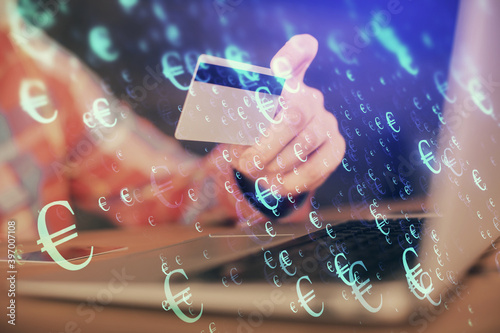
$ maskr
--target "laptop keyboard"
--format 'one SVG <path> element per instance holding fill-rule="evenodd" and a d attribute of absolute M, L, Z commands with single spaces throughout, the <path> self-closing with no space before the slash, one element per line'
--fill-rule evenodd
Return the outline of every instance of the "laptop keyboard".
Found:
<path fill-rule="evenodd" d="M 282 283 L 295 281 L 299 276 L 308 275 L 311 281 L 320 281 L 324 283 L 337 283 L 341 282 L 338 271 L 343 272 L 344 277 L 349 278 L 349 267 L 356 263 L 354 272 L 354 276 L 360 281 L 369 278 L 373 281 L 380 280 L 388 281 L 401 278 L 405 275 L 402 263 L 402 254 L 405 249 L 411 247 L 418 251 L 424 219 L 408 218 L 401 219 L 388 219 L 378 225 L 384 224 L 380 229 L 375 221 L 367 221 L 353 220 L 323 229 L 317 229 L 311 224 L 309 234 L 289 241 L 279 245 L 263 249 L 255 254 L 219 266 L 199 274 L 196 278 L 200 278 L 206 281 L 228 279 L 237 274 L 237 281 L 243 281 L 247 283 L 267 281 L 273 285 L 276 279 Z M 411 266 L 415 263 L 416 256 L 409 256 L 408 262 Z"/>

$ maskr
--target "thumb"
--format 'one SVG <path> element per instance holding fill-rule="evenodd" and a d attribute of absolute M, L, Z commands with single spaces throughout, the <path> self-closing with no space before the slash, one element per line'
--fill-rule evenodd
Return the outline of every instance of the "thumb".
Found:
<path fill-rule="evenodd" d="M 292 81 L 291 85 L 294 86 L 302 81 L 306 71 L 316 55 L 318 48 L 318 41 L 312 36 L 308 34 L 303 34 L 294 36 L 278 51 L 271 61 L 271 69 L 276 76 L 285 78 L 288 82 Z"/>

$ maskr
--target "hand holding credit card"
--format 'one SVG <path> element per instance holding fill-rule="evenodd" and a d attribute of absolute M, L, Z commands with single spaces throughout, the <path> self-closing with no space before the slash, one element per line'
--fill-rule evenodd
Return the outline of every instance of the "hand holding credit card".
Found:
<path fill-rule="evenodd" d="M 270 69 L 247 64 L 207 55 L 201 55 L 198 60 L 175 134 L 176 139 L 248 145 L 253 145 L 260 134 L 265 135 L 268 124 L 272 122 L 279 102 L 284 103 L 280 97 L 285 79 L 273 76 Z"/>
<path fill-rule="evenodd" d="M 324 108 L 322 92 L 304 84 L 303 79 L 306 71 L 317 53 L 318 45 L 316 39 L 309 35 L 299 35 L 291 38 L 277 53 L 273 58 L 269 69 L 204 55 L 200 56 L 175 134 L 176 139 L 218 142 L 223 144 L 224 158 L 232 167 L 253 180 L 265 177 L 269 185 L 275 185 L 282 196 L 293 197 L 303 192 L 312 191 L 322 184 L 341 162 L 345 151 L 345 142 L 338 129 L 337 119 Z"/>

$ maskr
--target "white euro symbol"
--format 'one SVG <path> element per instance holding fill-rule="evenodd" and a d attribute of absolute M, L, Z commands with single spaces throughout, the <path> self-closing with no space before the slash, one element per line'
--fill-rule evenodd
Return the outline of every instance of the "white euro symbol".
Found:
<path fill-rule="evenodd" d="M 43 124 L 47 124 L 52 122 L 56 119 L 58 112 L 56 109 L 53 114 L 50 118 L 43 117 L 38 113 L 37 108 L 45 106 L 49 104 L 49 101 L 47 95 L 39 95 L 34 97 L 30 96 L 29 92 L 31 87 L 37 87 L 45 91 L 45 86 L 42 81 L 38 80 L 23 80 L 21 84 L 20 91 L 20 104 L 23 110 L 27 112 L 32 118 L 38 122 Z"/>
<path fill-rule="evenodd" d="M 74 215 L 74 213 L 71 207 L 67 201 L 55 201 L 48 204 L 43 207 L 38 217 L 38 231 L 40 238 L 37 242 L 37 244 L 43 244 L 41 251 L 42 252 L 46 251 L 55 262 L 60 266 L 68 270 L 74 271 L 82 269 L 88 265 L 93 255 L 93 247 L 92 245 L 90 255 L 86 261 L 77 265 L 71 264 L 60 254 L 56 248 L 59 245 L 79 236 L 76 231 L 70 235 L 52 243 L 52 239 L 61 235 L 71 230 L 76 229 L 76 225 L 75 224 L 49 235 L 46 223 L 46 219 L 45 217 L 48 209 L 53 206 L 60 205 L 66 208 Z"/>

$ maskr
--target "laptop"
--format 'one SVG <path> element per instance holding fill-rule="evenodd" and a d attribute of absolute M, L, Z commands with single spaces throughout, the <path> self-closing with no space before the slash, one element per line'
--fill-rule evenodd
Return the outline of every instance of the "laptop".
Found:
<path fill-rule="evenodd" d="M 409 321 L 412 325 L 424 317 L 414 309 L 427 306 L 434 313 L 439 313 L 463 291 L 461 280 L 477 259 L 486 251 L 494 249 L 500 233 L 498 210 L 500 195 L 500 181 L 495 172 L 500 161 L 498 109 L 500 105 L 500 96 L 496 79 L 500 78 L 497 62 L 500 51 L 498 44 L 487 44 L 498 30 L 498 24 L 479 7 L 465 2 L 459 16 L 451 66 L 447 81 L 440 73 L 434 75 L 436 85 L 429 90 L 443 97 L 444 106 L 433 109 L 435 119 L 441 122 L 439 135 L 433 136 L 418 119 L 420 110 L 415 99 L 415 126 L 420 132 L 412 143 L 415 153 L 430 172 L 418 179 L 426 196 L 416 199 L 406 194 L 413 190 L 410 185 L 401 188 L 400 206 L 377 198 L 365 196 L 363 189 L 353 185 L 342 193 L 350 199 L 349 218 L 338 218 L 328 210 L 313 207 L 307 220 L 295 225 L 266 224 L 244 225 L 229 234 L 213 234 L 166 247 L 92 263 L 77 272 L 61 271 L 29 280 L 19 280 L 19 294 L 81 302 L 91 295 L 108 306 L 117 305 L 171 312 L 188 324 L 211 314 L 227 314 L 242 322 L 241 331 L 249 330 L 267 318 L 369 325 L 397 324 Z M 485 27 L 483 36 L 473 35 L 474 27 L 479 21 Z M 415 67 L 407 66 L 408 76 L 416 71 Z M 374 163 L 385 165 L 383 160 L 374 159 Z M 492 6 L 498 11 L 498 4 L 487 2 Z M 423 201 L 415 210 L 414 202 Z M 337 212 L 345 209 L 338 205 Z"/>

